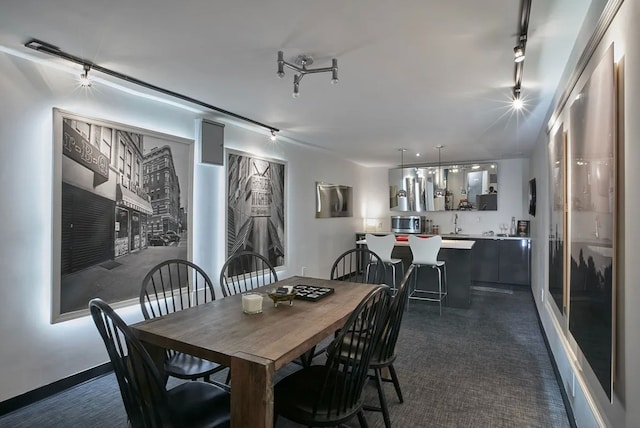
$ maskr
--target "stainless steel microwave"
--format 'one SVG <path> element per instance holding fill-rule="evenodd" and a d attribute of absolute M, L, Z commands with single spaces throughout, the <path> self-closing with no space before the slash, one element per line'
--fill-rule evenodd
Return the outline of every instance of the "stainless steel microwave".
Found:
<path fill-rule="evenodd" d="M 391 216 L 391 231 L 397 233 L 420 233 L 424 232 L 425 220 L 425 216 Z"/>

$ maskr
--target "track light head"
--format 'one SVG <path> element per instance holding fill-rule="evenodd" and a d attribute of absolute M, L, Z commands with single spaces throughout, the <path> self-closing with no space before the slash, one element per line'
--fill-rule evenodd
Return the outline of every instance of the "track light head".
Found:
<path fill-rule="evenodd" d="M 283 53 L 282 51 L 278 51 L 277 60 L 277 76 L 282 79 L 285 75 L 284 70 L 284 66 Z"/>
<path fill-rule="evenodd" d="M 80 76 L 80 84 L 81 86 L 86 88 L 91 87 L 92 83 L 89 77 L 89 72 L 91 68 L 91 66 L 87 64 L 83 64 L 83 72 Z"/>
<path fill-rule="evenodd" d="M 516 86 L 513 91 L 513 102 L 512 104 L 514 109 L 518 110 L 522 109 L 524 105 L 523 101 L 521 97 L 521 91 L 520 87 Z"/>
<path fill-rule="evenodd" d="M 339 80 L 338 77 L 338 71 L 337 60 L 338 59 L 334 58 L 332 60 L 332 76 L 331 83 L 333 84 L 337 84 Z"/>
<path fill-rule="evenodd" d="M 522 45 L 517 45 L 519 46 L 514 47 L 514 62 L 518 63 L 524 61 L 525 57 L 524 49 Z"/>
<path fill-rule="evenodd" d="M 299 84 L 302 77 L 302 75 L 296 75 L 298 74 L 294 75 L 294 84 L 293 95 L 292 93 L 293 98 L 298 98 L 299 96 Z"/>
<path fill-rule="evenodd" d="M 275 142 L 277 138 L 276 131 L 272 129 L 271 131 L 271 135 L 270 137 L 271 141 Z"/>

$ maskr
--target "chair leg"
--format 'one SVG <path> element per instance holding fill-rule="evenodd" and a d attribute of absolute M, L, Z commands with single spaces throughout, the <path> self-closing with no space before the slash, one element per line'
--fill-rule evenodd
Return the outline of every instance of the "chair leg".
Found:
<path fill-rule="evenodd" d="M 438 272 L 438 288 L 439 288 L 438 292 L 439 302 L 438 300 L 439 306 L 440 317 L 442 314 L 442 298 L 443 300 L 442 293 L 442 273 L 440 268 L 439 267 L 437 268 Z"/>
<path fill-rule="evenodd" d="M 396 273 L 395 264 L 391 263 L 390 266 L 392 270 L 392 286 L 395 296 L 396 288 Z"/>
<path fill-rule="evenodd" d="M 361 409 L 357 414 L 357 415 L 361 428 L 368 428 L 368 424 L 364 415 L 364 413 Z"/>
<path fill-rule="evenodd" d="M 387 407 L 386 399 L 383 388 L 381 376 L 381 369 L 378 368 L 374 369 L 375 375 L 376 387 L 377 387 L 380 404 L 381 409 L 386 428 L 391 428 L 391 424 L 389 416 L 388 405 Z"/>
<path fill-rule="evenodd" d="M 404 401 L 400 386 L 398 377 L 394 367 L 392 363 L 389 367 L 389 369 L 392 381 L 398 397 L 400 403 L 403 403 Z"/>
<path fill-rule="evenodd" d="M 315 353 L 316 349 L 316 346 L 313 346 L 310 350 L 301 355 L 300 358 L 302 365 L 304 368 L 308 368 L 311 364 L 314 358 L 314 357 L 318 355 Z"/>
<path fill-rule="evenodd" d="M 445 300 L 446 298 L 446 300 L 448 306 L 448 286 L 447 269 L 446 265 L 447 264 L 443 265 L 444 273 L 444 288 L 446 295 Z"/>

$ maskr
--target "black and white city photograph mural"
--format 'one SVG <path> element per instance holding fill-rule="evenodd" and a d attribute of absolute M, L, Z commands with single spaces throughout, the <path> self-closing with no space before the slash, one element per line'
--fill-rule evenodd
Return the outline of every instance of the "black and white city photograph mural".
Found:
<path fill-rule="evenodd" d="M 239 252 L 249 250 L 260 254 L 267 258 L 273 267 L 283 266 L 285 262 L 285 193 L 285 166 L 284 162 L 252 156 L 246 153 L 227 151 L 227 259 Z M 243 272 L 233 272 L 239 274 Z"/>
<path fill-rule="evenodd" d="M 137 303 L 143 278 L 154 266 L 168 259 L 185 259 L 189 258 L 188 241 L 192 187 L 193 141 L 148 130 L 83 116 L 54 109 L 53 121 L 54 143 L 54 212 L 52 321 L 55 322 L 86 315 L 89 300 L 97 296 L 117 307 Z"/>
<path fill-rule="evenodd" d="M 569 330 L 610 400 L 613 384 L 614 338 L 615 326 L 614 317 L 615 291 L 614 264 L 615 260 L 616 180 L 616 144 L 615 121 L 616 116 L 615 77 L 612 44 L 596 65 L 570 106 L 568 176 L 570 180 L 569 193 L 569 231 L 570 235 L 569 296 Z"/>

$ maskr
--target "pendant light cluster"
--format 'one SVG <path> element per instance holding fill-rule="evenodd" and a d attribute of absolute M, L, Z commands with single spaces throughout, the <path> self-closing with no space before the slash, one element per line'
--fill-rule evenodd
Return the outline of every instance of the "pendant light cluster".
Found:
<path fill-rule="evenodd" d="M 531 0 L 521 0 L 520 16 L 518 34 L 518 43 L 514 48 L 514 60 L 515 66 L 514 75 L 513 98 L 513 107 L 520 110 L 523 106 L 523 102 L 521 90 L 522 88 L 522 82 L 528 30 L 531 6 Z"/>

